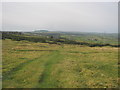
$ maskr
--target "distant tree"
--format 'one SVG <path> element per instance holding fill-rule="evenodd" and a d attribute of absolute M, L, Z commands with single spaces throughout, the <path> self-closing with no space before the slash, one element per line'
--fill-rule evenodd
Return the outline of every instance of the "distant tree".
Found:
<path fill-rule="evenodd" d="M 53 36 L 50 36 L 51 39 L 53 39 Z"/>

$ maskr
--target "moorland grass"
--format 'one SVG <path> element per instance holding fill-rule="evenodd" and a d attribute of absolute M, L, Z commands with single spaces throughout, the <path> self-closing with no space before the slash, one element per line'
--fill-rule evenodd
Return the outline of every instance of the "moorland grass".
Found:
<path fill-rule="evenodd" d="M 62 45 L 43 43 L 36 43 L 25 41 L 19 41 L 3 40 L 2 45 L 3 45 L 2 56 L 2 60 L 3 84 L 3 88 L 114 88 L 118 87 L 118 48 L 116 47 L 91 47 L 79 45 L 74 45 L 66 44 Z"/>

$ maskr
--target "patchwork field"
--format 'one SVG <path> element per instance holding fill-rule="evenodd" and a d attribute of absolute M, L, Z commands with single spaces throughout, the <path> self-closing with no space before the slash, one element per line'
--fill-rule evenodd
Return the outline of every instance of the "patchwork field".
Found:
<path fill-rule="evenodd" d="M 118 87 L 118 48 L 116 47 L 108 47 L 110 46 L 102 47 L 91 47 L 79 45 L 61 44 L 62 45 L 53 44 L 41 43 L 37 43 L 26 41 L 13 41 L 9 39 L 7 39 L 2 41 L 2 46 L 3 44 L 2 51 L 2 65 L 3 71 L 2 69 L 3 75 L 3 88 L 111 88 Z"/>

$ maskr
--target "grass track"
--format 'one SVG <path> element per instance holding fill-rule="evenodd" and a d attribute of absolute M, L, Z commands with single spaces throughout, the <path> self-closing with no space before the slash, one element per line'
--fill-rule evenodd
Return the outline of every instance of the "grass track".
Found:
<path fill-rule="evenodd" d="M 56 64 L 60 62 L 59 61 L 63 60 L 62 57 L 63 59 L 63 55 L 61 55 L 59 51 L 57 51 L 53 52 L 48 58 L 47 56 L 48 59 L 46 63 L 44 64 L 44 68 L 45 67 L 43 72 L 41 76 L 40 75 L 39 84 L 37 87 L 40 88 L 47 87 L 45 88 L 53 87 L 57 87 L 57 84 L 55 79 L 53 79 L 55 78 L 51 76 L 51 72 L 55 69 L 51 68 Z"/>

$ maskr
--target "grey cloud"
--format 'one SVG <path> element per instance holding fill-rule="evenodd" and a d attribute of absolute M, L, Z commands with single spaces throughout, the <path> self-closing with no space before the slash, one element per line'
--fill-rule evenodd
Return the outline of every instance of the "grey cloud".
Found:
<path fill-rule="evenodd" d="M 86 2 L 88 3 L 76 2 L 63 2 L 59 3 L 51 2 L 50 3 L 46 2 L 42 2 L 36 3 L 30 2 L 13 3 L 7 2 L 2 4 L 3 11 L 2 9 L 3 17 L 3 30 L 29 30 L 42 29 L 46 29 L 56 31 L 54 30 L 64 31 L 68 31 L 95 32 L 117 32 L 118 23 L 117 22 L 118 19 L 117 2 L 103 2 L 99 3 L 95 2 Z"/>

